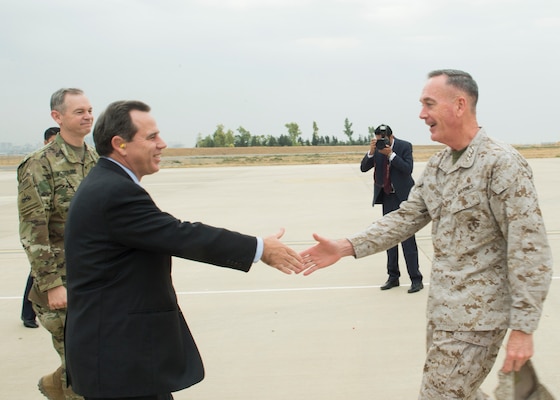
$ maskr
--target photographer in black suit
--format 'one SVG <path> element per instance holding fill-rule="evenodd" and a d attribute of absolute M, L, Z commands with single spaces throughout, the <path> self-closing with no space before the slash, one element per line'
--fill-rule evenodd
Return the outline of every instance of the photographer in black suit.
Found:
<path fill-rule="evenodd" d="M 390 127 L 383 124 L 374 129 L 375 137 L 371 141 L 369 150 L 362 160 L 360 168 L 362 172 L 367 172 L 374 167 L 374 193 L 372 205 L 382 204 L 384 215 L 399 208 L 401 202 L 407 199 L 414 182 L 412 175 L 413 165 L 412 146 L 409 142 L 395 138 Z M 411 283 L 408 293 L 414 293 L 423 289 L 422 276 L 419 270 L 417 245 L 414 235 L 401 243 Z M 387 262 L 388 280 L 380 289 L 386 290 L 400 285 L 400 272 L 398 262 L 398 245 L 387 251 Z"/>

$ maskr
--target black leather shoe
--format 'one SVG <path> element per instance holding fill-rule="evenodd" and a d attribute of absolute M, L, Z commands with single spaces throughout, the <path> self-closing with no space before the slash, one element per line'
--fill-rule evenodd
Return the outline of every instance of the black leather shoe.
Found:
<path fill-rule="evenodd" d="M 414 293 L 418 292 L 424 288 L 422 287 L 424 287 L 422 282 L 413 282 L 411 285 L 410 290 L 409 288 L 408 293 Z"/>
<path fill-rule="evenodd" d="M 23 323 L 24 326 L 28 328 L 38 328 L 39 326 L 35 320 L 24 320 Z"/>
<path fill-rule="evenodd" d="M 397 279 L 389 279 L 384 285 L 379 288 L 382 290 L 386 290 L 391 289 L 391 288 L 400 286 L 399 280 Z"/>

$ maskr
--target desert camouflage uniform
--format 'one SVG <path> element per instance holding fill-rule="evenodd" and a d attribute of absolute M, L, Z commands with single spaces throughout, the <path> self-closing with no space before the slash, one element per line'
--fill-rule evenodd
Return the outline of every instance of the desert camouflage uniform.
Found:
<path fill-rule="evenodd" d="M 66 284 L 66 272 L 64 254 L 64 227 L 70 202 L 79 184 L 95 164 L 99 155 L 87 144 L 83 161 L 66 142 L 58 134 L 55 140 L 41 149 L 27 156 L 18 167 L 17 175 L 18 183 L 18 206 L 20 222 L 19 228 L 20 238 L 31 265 L 31 273 L 34 279 L 34 285 L 29 296 L 38 317 L 44 327 L 51 333 L 54 347 L 60 356 L 63 369 L 65 365 L 64 352 L 64 326 L 66 310 L 52 310 L 48 308 L 47 290 Z M 72 393 L 66 395 L 66 399 L 80 399 L 82 398 Z"/>
<path fill-rule="evenodd" d="M 498 143 L 487 136 L 481 128 L 461 157 L 453 164 L 452 151 L 448 148 L 430 158 L 421 177 L 400 209 L 371 225 L 366 231 L 349 238 L 358 258 L 385 250 L 415 233 L 431 221 L 434 253 L 427 310 L 429 336 L 421 399 L 435 399 L 476 398 L 476 392 L 494 362 L 506 330 L 511 329 L 531 333 L 536 330 L 542 311 L 542 305 L 549 288 L 552 272 L 552 257 L 529 165 L 511 146 Z M 437 378 L 437 358 L 446 356 L 429 345 L 435 340 L 450 333 L 455 339 L 456 351 L 451 355 L 458 364 L 457 356 L 463 349 L 473 345 L 482 346 L 480 351 L 489 354 L 471 365 L 471 373 L 447 378 L 444 382 Z M 481 369 L 485 372 L 479 375 L 472 372 Z M 468 394 L 458 389 L 469 387 Z M 439 393 L 428 396 L 427 391 Z"/>

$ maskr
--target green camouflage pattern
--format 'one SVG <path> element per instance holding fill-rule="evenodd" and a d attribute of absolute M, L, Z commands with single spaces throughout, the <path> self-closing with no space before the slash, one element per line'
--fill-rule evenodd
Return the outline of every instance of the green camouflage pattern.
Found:
<path fill-rule="evenodd" d="M 64 253 L 64 228 L 70 202 L 81 182 L 97 162 L 98 156 L 94 149 L 86 145 L 82 160 L 72 148 L 58 134 L 54 141 L 37 151 L 28 155 L 19 166 L 17 171 L 18 189 L 18 209 L 20 222 L 19 227 L 20 240 L 31 265 L 31 273 L 34 278 L 34 285 L 30 293 L 30 298 L 38 318 L 43 326 L 51 333 L 53 346 L 61 358 L 63 392 L 66 400 L 82 400 L 83 398 L 72 391 L 66 384 L 64 345 L 64 328 L 66 309 L 52 310 L 48 307 L 47 290 L 66 284 L 66 273 Z"/>
<path fill-rule="evenodd" d="M 31 273 L 34 278 L 36 287 L 44 294 L 48 290 L 65 284 L 66 273 L 64 255 L 64 228 L 70 201 L 74 195 L 80 183 L 97 162 L 98 156 L 94 149 L 86 144 L 83 162 L 70 146 L 64 142 L 61 136 L 57 135 L 56 139 L 37 151 L 28 155 L 20 164 L 17 171 L 18 189 L 19 232 L 21 242 L 31 265 Z"/>
<path fill-rule="evenodd" d="M 62 389 L 64 394 L 65 400 L 83 400 L 83 397 L 77 394 L 67 385 L 66 366 L 64 350 L 64 332 L 66 317 L 66 309 L 53 310 L 35 303 L 33 303 L 33 308 L 39 320 L 45 329 L 46 329 L 51 333 L 53 345 L 61 360 L 61 367 L 62 371 L 61 378 Z"/>

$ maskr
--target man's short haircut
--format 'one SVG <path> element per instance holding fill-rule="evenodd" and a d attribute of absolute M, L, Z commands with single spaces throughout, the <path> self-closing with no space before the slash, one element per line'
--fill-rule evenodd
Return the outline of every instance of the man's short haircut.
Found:
<path fill-rule="evenodd" d="M 127 142 L 132 141 L 139 128 L 133 124 L 130 112 L 134 110 L 144 112 L 148 112 L 152 109 L 146 104 L 139 101 L 117 101 L 110 104 L 98 117 L 93 132 L 93 137 L 96 149 L 100 156 L 108 156 L 113 152 L 112 143 L 112 137 L 119 136 Z"/>
<path fill-rule="evenodd" d="M 428 74 L 428 78 L 432 78 L 438 76 L 444 75 L 448 77 L 446 83 L 464 92 L 471 98 L 472 106 L 472 111 L 475 112 L 479 94 L 478 91 L 478 86 L 476 82 L 469 73 L 460 70 L 448 69 L 441 69 L 439 70 L 434 70 Z"/>
<path fill-rule="evenodd" d="M 65 113 L 66 109 L 64 101 L 67 94 L 76 95 L 82 95 L 84 94 L 83 90 L 75 88 L 61 88 L 52 94 L 50 102 L 51 111 L 55 110 L 61 113 Z"/>
<path fill-rule="evenodd" d="M 50 127 L 46 129 L 44 133 L 44 140 L 47 141 L 53 136 L 57 135 L 60 131 L 60 128 L 58 127 Z"/>

